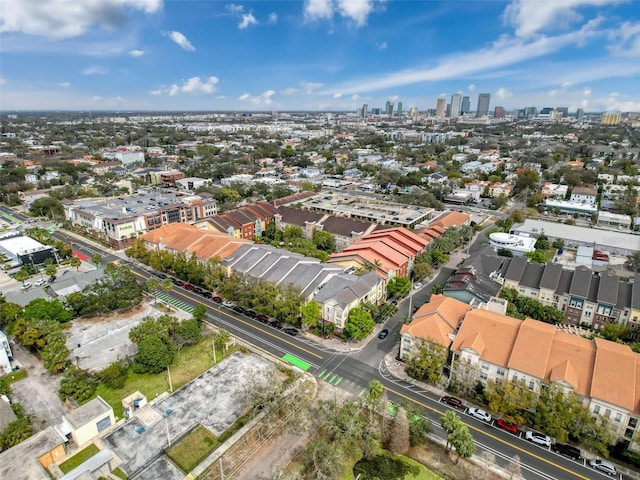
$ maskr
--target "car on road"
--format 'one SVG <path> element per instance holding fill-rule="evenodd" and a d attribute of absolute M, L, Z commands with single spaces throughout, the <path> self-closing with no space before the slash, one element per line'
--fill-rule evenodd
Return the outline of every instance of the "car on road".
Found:
<path fill-rule="evenodd" d="M 580 449 L 572 445 L 566 444 L 556 443 L 552 445 L 552 450 L 555 452 L 573 459 L 574 460 L 579 460 L 581 457 L 581 453 Z"/>
<path fill-rule="evenodd" d="M 283 331 L 289 335 L 294 336 L 294 337 L 298 336 L 300 332 L 295 328 L 284 328 L 284 330 Z"/>
<path fill-rule="evenodd" d="M 194 286 L 192 284 L 188 283 L 185 282 L 182 286 L 184 289 L 189 290 L 194 290 Z"/>
<path fill-rule="evenodd" d="M 274 328 L 282 331 L 283 325 L 281 322 L 275 320 L 270 322 L 269 321 L 269 325 Z"/>
<path fill-rule="evenodd" d="M 23 283 L 21 288 L 24 290 L 31 288 L 32 284 L 29 282 L 27 281 Z"/>
<path fill-rule="evenodd" d="M 225 301 L 222 302 L 222 305 L 228 308 L 233 308 L 234 304 L 233 302 L 225 300 Z"/>
<path fill-rule="evenodd" d="M 234 311 L 241 314 L 245 314 L 246 312 L 246 311 L 243 307 L 236 305 L 235 305 L 232 307 Z"/>
<path fill-rule="evenodd" d="M 47 281 L 43 278 L 39 278 L 35 283 L 35 286 L 41 286 L 45 284 L 46 282 Z"/>
<path fill-rule="evenodd" d="M 455 397 L 449 396 L 443 396 L 441 399 L 442 402 L 447 404 L 455 408 L 462 409 L 464 409 L 464 406 L 463 401 Z"/>
<path fill-rule="evenodd" d="M 509 422 L 506 421 L 502 419 L 498 419 L 495 424 L 500 428 L 514 434 L 518 434 L 518 428 L 517 424 Z"/>
<path fill-rule="evenodd" d="M 540 433 L 532 431 L 527 431 L 525 434 L 525 439 L 531 442 L 542 446 L 549 447 L 551 446 L 551 438 L 547 435 Z"/>
<path fill-rule="evenodd" d="M 467 412 L 469 415 L 477 419 L 487 422 L 491 422 L 492 418 L 490 414 L 484 410 L 479 408 L 474 407 L 470 407 Z"/>
<path fill-rule="evenodd" d="M 48 280 L 48 283 L 53 283 L 57 278 L 57 276 L 55 275 L 51 275 Z"/>
<path fill-rule="evenodd" d="M 211 292 L 204 290 L 203 290 L 201 294 L 204 298 L 211 299 L 212 299 L 213 296 Z"/>
<path fill-rule="evenodd" d="M 414 282 L 414 287 L 412 287 L 416 290 L 418 290 L 422 288 L 423 286 L 424 285 L 420 282 L 416 282 L 415 284 Z"/>
<path fill-rule="evenodd" d="M 219 304 L 223 302 L 223 299 L 219 296 L 212 296 L 211 300 L 214 302 Z"/>
<path fill-rule="evenodd" d="M 171 280 L 173 284 L 179 287 L 183 287 L 185 283 L 180 280 L 173 278 Z"/>
<path fill-rule="evenodd" d="M 255 311 L 251 310 L 247 310 L 246 312 L 245 310 L 245 315 L 250 318 L 254 318 L 254 320 L 257 316 L 257 313 Z"/>
<path fill-rule="evenodd" d="M 616 476 L 617 472 L 616 468 L 614 464 L 608 461 L 599 459 L 593 459 L 589 461 L 589 466 L 595 469 L 612 476 Z"/>
<path fill-rule="evenodd" d="M 384 329 L 382 330 L 381 330 L 378 336 L 379 339 L 384 339 L 388 336 L 389 332 L 389 330 L 388 329 Z"/>
<path fill-rule="evenodd" d="M 268 316 L 267 316 L 263 314 L 258 314 L 256 317 L 257 320 L 263 323 L 268 323 L 269 321 Z"/>

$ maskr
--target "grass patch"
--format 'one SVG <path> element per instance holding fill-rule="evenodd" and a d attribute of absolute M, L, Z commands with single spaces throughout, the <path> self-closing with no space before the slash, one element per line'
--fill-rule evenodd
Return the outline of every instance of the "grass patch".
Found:
<path fill-rule="evenodd" d="M 190 472 L 216 448 L 219 443 L 214 434 L 204 427 L 199 425 L 189 434 L 166 451 L 166 455 L 186 474 Z"/>
<path fill-rule="evenodd" d="M 20 369 L 22 370 L 17 370 L 10 373 L 1 378 L 4 382 L 8 385 L 14 382 L 16 382 L 23 379 L 27 377 L 27 371 L 24 369 Z"/>
<path fill-rule="evenodd" d="M 156 374 L 136 374 L 131 367 L 124 387 L 120 389 L 112 389 L 103 384 L 98 385 L 96 393 L 111 405 L 116 416 L 122 416 L 122 399 L 136 391 L 142 392 L 149 401 L 164 392 L 169 390 L 169 382 L 167 372 Z M 171 366 L 171 376 L 174 391 L 180 388 L 213 366 L 212 336 L 206 336 L 198 344 L 182 348 Z M 230 348 L 224 353 L 216 348 L 216 358 L 219 362 L 237 350 L 235 346 Z"/>
<path fill-rule="evenodd" d="M 384 452 L 384 453 L 370 460 L 362 460 L 356 463 L 354 467 L 354 473 L 356 477 L 362 480 L 444 480 L 440 476 L 429 470 L 423 465 L 413 459 L 400 455 L 395 455 L 390 452 Z"/>
<path fill-rule="evenodd" d="M 123 480 L 127 480 L 128 477 L 126 475 L 118 466 L 112 473 L 114 475 L 119 478 Z"/>
<path fill-rule="evenodd" d="M 90 458 L 98 453 L 99 451 L 98 447 L 93 443 L 59 465 L 60 470 L 65 474 L 69 472 L 83 463 Z"/>

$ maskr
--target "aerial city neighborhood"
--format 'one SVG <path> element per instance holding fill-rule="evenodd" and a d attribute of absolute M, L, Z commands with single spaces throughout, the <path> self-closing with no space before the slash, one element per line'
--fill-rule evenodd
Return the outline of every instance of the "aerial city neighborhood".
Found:
<path fill-rule="evenodd" d="M 561 106 L 508 111 L 483 92 L 472 98 L 456 93 L 423 110 L 390 100 L 380 107 L 364 104 L 352 112 L 133 112 L 1 113 L 0 131 L 0 479 L 358 478 L 385 449 L 402 458 L 437 448 L 455 460 L 445 466 L 425 453 L 417 460 L 441 478 L 640 478 L 640 113 L 571 111 Z"/>

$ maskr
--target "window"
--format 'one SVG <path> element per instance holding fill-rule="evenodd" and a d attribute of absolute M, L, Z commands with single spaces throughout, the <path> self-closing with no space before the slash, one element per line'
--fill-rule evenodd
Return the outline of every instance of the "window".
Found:
<path fill-rule="evenodd" d="M 482 373 L 481 372 L 480 377 L 482 380 L 487 380 L 488 377 L 486 373 Z"/>
<path fill-rule="evenodd" d="M 594 408 L 594 412 L 595 414 L 599 414 L 600 410 L 600 406 L 599 405 L 595 405 Z"/>
<path fill-rule="evenodd" d="M 534 388 L 534 381 L 532 380 L 529 381 L 529 387 L 527 387 L 531 390 L 535 389 Z"/>
<path fill-rule="evenodd" d="M 484 362 L 483 362 L 481 366 L 482 370 L 489 370 L 489 364 Z"/>
<path fill-rule="evenodd" d="M 501 376 L 505 376 L 505 370 L 506 369 L 498 367 L 500 368 L 497 369 L 497 375 Z"/>
<path fill-rule="evenodd" d="M 514 374 L 512 378 L 513 383 L 514 382 L 517 382 L 518 378 L 516 374 Z"/>
<path fill-rule="evenodd" d="M 611 410 L 607 408 L 605 411 L 605 415 L 604 413 L 605 418 L 610 418 L 611 412 Z"/>
<path fill-rule="evenodd" d="M 620 422 L 622 418 L 622 414 L 620 413 L 616 413 L 615 420 L 615 422 Z"/>

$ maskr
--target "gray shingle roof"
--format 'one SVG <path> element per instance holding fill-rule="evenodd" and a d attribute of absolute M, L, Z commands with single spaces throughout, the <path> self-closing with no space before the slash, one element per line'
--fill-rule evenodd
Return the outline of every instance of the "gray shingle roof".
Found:
<path fill-rule="evenodd" d="M 523 257 L 513 257 L 505 274 L 505 279 L 512 280 L 516 282 L 520 282 L 527 266 L 527 258 Z"/>
<path fill-rule="evenodd" d="M 555 293 L 559 295 L 562 295 L 569 292 L 573 277 L 573 271 L 566 270 L 562 270 L 558 284 Z"/>
<path fill-rule="evenodd" d="M 631 308 L 635 310 L 640 310 L 640 273 L 634 273 L 634 279 L 632 289 L 631 304 Z"/>
<path fill-rule="evenodd" d="M 562 270 L 562 266 L 559 264 L 549 262 L 546 265 L 544 272 L 540 281 L 540 288 L 548 289 L 555 291 L 557 288 L 560 281 Z"/>
<path fill-rule="evenodd" d="M 618 277 L 608 272 L 602 272 L 600 275 L 600 281 L 597 296 L 597 301 L 600 303 L 604 303 L 610 305 L 617 305 L 619 283 Z"/>
<path fill-rule="evenodd" d="M 591 270 L 584 266 L 580 266 L 575 269 L 569 292 L 571 295 L 582 298 L 587 298 L 589 294 L 591 281 L 593 276 Z"/>
<path fill-rule="evenodd" d="M 618 288 L 618 295 L 616 305 L 616 309 L 622 310 L 631 305 L 632 284 L 627 282 L 620 282 Z"/>
<path fill-rule="evenodd" d="M 545 269 L 545 266 L 543 265 L 532 263 L 528 263 L 525 268 L 524 272 L 520 281 L 520 285 L 532 288 L 538 289 Z"/>

